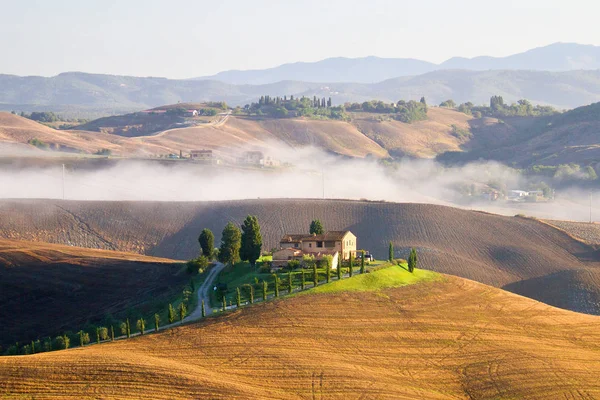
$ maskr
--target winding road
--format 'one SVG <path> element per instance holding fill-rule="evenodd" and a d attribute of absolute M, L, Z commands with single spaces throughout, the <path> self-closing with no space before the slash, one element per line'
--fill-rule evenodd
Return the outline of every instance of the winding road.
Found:
<path fill-rule="evenodd" d="M 196 308 L 191 314 L 184 318 L 184 322 L 187 322 L 202 318 L 202 302 L 204 299 L 206 315 L 211 315 L 213 311 L 210 305 L 210 290 L 212 290 L 214 281 L 218 275 L 225 267 L 225 265 L 217 261 L 212 269 L 209 272 L 206 278 L 200 287 L 197 292 L 198 299 L 198 303 Z"/>

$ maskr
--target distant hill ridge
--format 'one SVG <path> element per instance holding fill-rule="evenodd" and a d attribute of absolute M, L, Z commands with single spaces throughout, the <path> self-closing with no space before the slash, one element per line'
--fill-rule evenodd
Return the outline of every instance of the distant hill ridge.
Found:
<path fill-rule="evenodd" d="M 228 71 L 209 77 L 186 80 L 173 80 L 164 78 L 119 76 L 70 72 L 51 77 L 22 77 L 11 75 L 0 75 L 0 110 L 35 111 L 56 111 L 71 117 L 88 118 L 126 113 L 179 102 L 225 101 L 231 105 L 244 105 L 256 100 L 262 95 L 282 95 L 332 97 L 334 104 L 380 99 L 385 101 L 418 100 L 424 95 L 430 104 L 437 104 L 450 98 L 459 103 L 471 101 L 476 104 L 487 103 L 491 95 L 502 95 L 507 103 L 526 98 L 534 103 L 568 109 L 600 101 L 600 47 L 571 44 L 556 44 L 503 58 L 479 57 L 471 59 L 453 58 L 438 66 L 414 59 L 386 59 L 371 57 L 357 59 L 339 58 L 329 59 L 314 63 L 296 63 L 259 71 Z"/>
<path fill-rule="evenodd" d="M 286 80 L 298 80 L 316 82 L 343 82 L 374 83 L 394 77 L 419 75 L 438 70 L 461 69 L 482 71 L 489 70 L 528 70 L 551 71 L 590 70 L 600 69 L 600 47 L 573 43 L 555 43 L 550 45 L 533 49 L 520 53 L 504 57 L 481 56 L 472 58 L 454 57 L 440 64 L 408 58 L 382 58 L 373 56 L 358 58 L 335 57 L 315 62 L 301 62 L 284 64 L 273 68 L 241 71 L 237 70 L 224 71 L 214 75 L 196 79 L 211 79 L 233 84 L 266 84 Z"/>

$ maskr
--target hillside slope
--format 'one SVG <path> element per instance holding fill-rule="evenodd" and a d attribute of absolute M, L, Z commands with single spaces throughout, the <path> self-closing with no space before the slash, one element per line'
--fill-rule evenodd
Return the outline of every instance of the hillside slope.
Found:
<path fill-rule="evenodd" d="M 460 276 L 499 287 L 523 280 L 537 278 L 564 271 L 576 271 L 599 267 L 599 255 L 591 248 L 552 227 L 534 220 L 494 215 L 441 206 L 333 200 L 302 200 L 278 199 L 213 202 L 136 202 L 98 202 L 6 200 L 0 202 L 0 235 L 7 238 L 68 243 L 90 247 L 107 248 L 187 260 L 198 253 L 197 238 L 202 229 L 208 228 L 215 232 L 217 244 L 223 227 L 230 221 L 240 224 L 247 215 L 257 215 L 261 225 L 264 249 L 274 248 L 285 233 L 306 233 L 311 220 L 318 217 L 329 230 L 350 229 L 358 236 L 358 247 L 372 251 L 379 258 L 387 257 L 388 243 L 393 241 L 397 256 L 406 258 L 410 247 L 417 247 L 421 267 Z M 574 302 L 566 308 L 580 311 L 580 303 Z M 584 305 L 594 308 L 600 315 L 600 305 Z M 541 294 L 544 286 L 537 286 Z"/>
<path fill-rule="evenodd" d="M 536 399 L 559 398 L 585 399 L 600 397 L 600 384 L 596 372 L 600 367 L 600 319 L 553 308 L 534 301 L 477 283 L 448 276 L 444 281 L 419 284 L 382 291 L 307 295 L 257 305 L 225 316 L 151 335 L 79 349 L 17 357 L 0 357 L 0 396 L 138 398 L 214 398 L 341 399 L 353 398 L 376 399 L 474 399 L 505 398 Z"/>
<path fill-rule="evenodd" d="M 190 276 L 180 273 L 182 266 L 175 261 L 166 259 L 113 251 L 88 249 L 61 245 L 0 239 L 0 321 L 0 344 L 4 349 L 18 341 L 24 342 L 82 327 L 87 321 L 96 321 L 108 315 L 115 315 L 134 309 L 145 310 L 143 303 L 150 301 L 154 302 L 167 301 L 188 282 Z"/>
<path fill-rule="evenodd" d="M 459 104 L 470 101 L 476 104 L 488 103 L 491 96 L 500 95 L 509 103 L 525 98 L 536 104 L 552 105 L 558 108 L 572 108 L 600 101 L 600 70 L 555 72 L 524 70 L 486 70 L 481 71 L 447 69 L 401 77 L 379 74 L 373 83 L 329 82 L 311 82 L 295 80 L 286 80 L 260 85 L 235 85 L 212 80 L 173 80 L 162 78 L 147 78 L 79 73 L 66 73 L 53 77 L 23 77 L 0 74 L 0 109 L 8 111 L 59 111 L 63 116 L 73 112 L 77 118 L 84 118 L 85 113 L 112 115 L 182 102 L 224 101 L 233 106 L 243 106 L 258 99 L 262 95 L 280 95 L 332 97 L 335 104 L 342 104 L 346 102 L 360 102 L 378 99 L 388 102 L 403 100 L 417 100 L 424 95 L 430 104 L 438 104 L 450 98 Z"/>

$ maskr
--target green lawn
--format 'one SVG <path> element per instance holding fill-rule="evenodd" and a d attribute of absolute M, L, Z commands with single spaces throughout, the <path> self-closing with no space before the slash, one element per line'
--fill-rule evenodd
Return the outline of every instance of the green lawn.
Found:
<path fill-rule="evenodd" d="M 402 267 L 394 266 L 387 261 L 374 261 L 365 267 L 369 273 L 360 275 L 360 266 L 354 266 L 352 279 L 345 275 L 341 281 L 337 281 L 337 270 L 331 270 L 331 283 L 325 284 L 326 270 L 322 268 L 317 269 L 319 276 L 319 285 L 315 292 L 320 292 L 352 290 L 375 290 L 379 288 L 401 286 L 428 280 L 436 279 L 439 275 L 429 271 L 416 269 L 413 274 L 408 273 L 406 263 Z M 274 294 L 275 286 L 273 274 L 260 272 L 258 267 L 252 268 L 249 263 L 241 262 L 231 266 L 227 267 L 220 273 L 215 282 L 227 284 L 226 299 L 228 305 L 236 304 L 237 288 L 240 288 L 242 304 L 250 300 L 250 285 L 254 286 L 254 301 L 261 301 L 263 295 L 262 282 L 266 281 L 268 285 L 267 293 L 270 299 Z M 276 274 L 280 281 L 279 288 L 280 297 L 288 295 L 288 271 L 280 271 Z M 299 289 L 301 285 L 301 279 L 302 269 L 292 271 L 292 289 Z M 305 289 L 313 289 L 313 269 L 304 269 L 305 277 Z M 222 305 L 222 299 L 219 292 L 211 291 L 211 305 L 219 309 Z M 349 268 L 345 267 L 341 270 L 346 274 Z"/>
<path fill-rule="evenodd" d="M 441 280 L 442 276 L 440 274 L 427 270 L 415 269 L 413 273 L 408 272 L 403 266 L 391 266 L 369 273 L 356 275 L 351 278 L 348 278 L 321 285 L 311 291 L 302 293 L 330 293 L 346 291 L 375 291 L 387 288 L 404 286 L 422 282 Z"/>

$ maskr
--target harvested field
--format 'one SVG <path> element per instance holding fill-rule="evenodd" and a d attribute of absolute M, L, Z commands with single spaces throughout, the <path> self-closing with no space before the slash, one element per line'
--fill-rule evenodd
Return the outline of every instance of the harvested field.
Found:
<path fill-rule="evenodd" d="M 577 239 L 591 245 L 600 245 L 600 224 L 596 223 L 591 223 L 570 221 L 548 220 L 544 220 L 544 222 L 553 226 L 563 231 Z"/>
<path fill-rule="evenodd" d="M 99 250 L 93 250 L 68 246 L 9 240 L 0 240 L 0 326 L 0 344 L 4 347 L 17 341 L 24 342 L 83 327 L 85 323 L 99 320 L 109 314 L 116 315 L 134 308 L 142 312 L 148 307 L 147 303 L 165 301 L 178 293 L 189 280 L 189 276 L 181 271 L 182 265 L 172 260 L 127 253 Z"/>
<path fill-rule="evenodd" d="M 461 151 L 461 145 L 470 139 L 468 137 L 462 138 L 452 135 L 452 126 L 468 131 L 470 116 L 455 111 L 442 108 L 429 108 L 428 113 L 428 119 L 408 124 L 393 120 L 381 122 L 375 121 L 371 118 L 357 118 L 352 122 L 360 131 L 393 154 L 401 154 L 415 157 L 432 158 L 447 151 Z"/>
<path fill-rule="evenodd" d="M 495 288 L 454 277 L 445 280 L 371 292 L 335 293 L 308 295 L 256 305 L 225 316 L 151 335 L 79 349 L 26 356 L 0 358 L 0 395 L 29 397 L 180 398 L 374 399 L 398 399 L 513 398 L 540 399 L 557 398 L 584 399 L 600 397 L 600 381 L 596 378 L 600 365 L 600 318 L 557 309 Z"/>
<path fill-rule="evenodd" d="M 310 220 L 320 218 L 327 230 L 350 229 L 358 236 L 358 247 L 370 250 L 379 258 L 386 258 L 389 240 L 393 241 L 397 257 L 406 258 L 410 247 L 417 247 L 421 267 L 463 277 L 499 287 L 523 280 L 542 277 L 559 272 L 599 268 L 598 255 L 593 249 L 550 226 L 535 220 L 501 216 L 441 206 L 336 200 L 303 200 L 278 199 L 213 202 L 84 202 L 49 200 L 0 200 L 0 235 L 6 238 L 67 243 L 85 247 L 112 249 L 178 259 L 188 259 L 196 255 L 198 250 L 197 238 L 203 227 L 215 231 L 217 244 L 224 225 L 230 221 L 241 224 L 246 215 L 257 215 L 261 224 L 265 250 L 275 247 L 284 233 L 307 233 Z M 564 298 L 551 303 L 575 310 L 582 310 L 579 303 L 564 305 Z M 538 286 L 536 290 L 542 292 L 546 287 Z"/>

